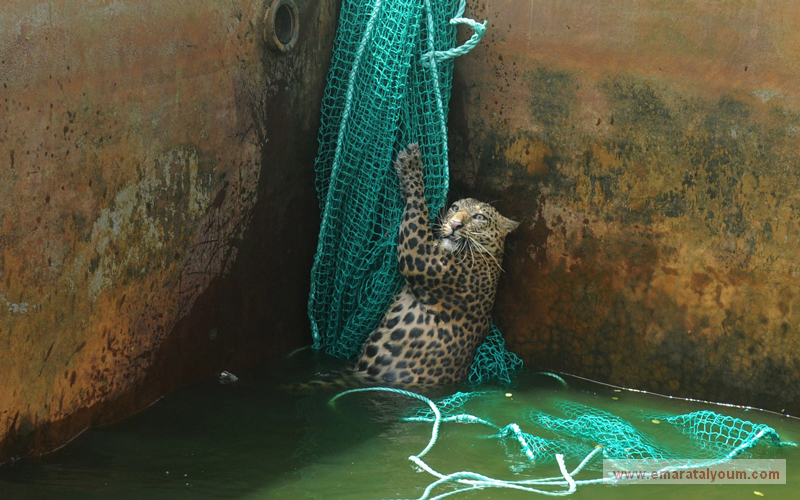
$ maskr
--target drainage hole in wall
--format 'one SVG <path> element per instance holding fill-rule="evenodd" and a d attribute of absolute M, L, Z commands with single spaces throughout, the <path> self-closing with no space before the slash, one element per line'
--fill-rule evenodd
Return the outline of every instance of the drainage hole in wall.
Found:
<path fill-rule="evenodd" d="M 264 38 L 268 45 L 275 50 L 282 52 L 289 51 L 297 41 L 299 29 L 299 19 L 298 10 L 293 0 L 273 0 L 271 5 L 266 14 L 265 19 Z"/>
<path fill-rule="evenodd" d="M 293 13 L 287 5 L 283 4 L 278 7 L 278 8 L 275 14 L 275 35 L 282 44 L 287 44 L 293 39 Z"/>

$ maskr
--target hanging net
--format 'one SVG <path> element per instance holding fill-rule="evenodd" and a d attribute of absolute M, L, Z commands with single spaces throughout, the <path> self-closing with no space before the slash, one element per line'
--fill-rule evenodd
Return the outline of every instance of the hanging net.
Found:
<path fill-rule="evenodd" d="M 432 215 L 440 212 L 446 200 L 448 188 L 447 114 L 452 78 L 453 58 L 476 46 L 486 26 L 462 17 L 466 2 L 451 0 L 350 0 L 343 3 L 322 110 L 318 157 L 316 161 L 317 187 L 322 217 L 318 246 L 312 271 L 309 309 L 315 348 L 337 357 L 354 361 L 367 337 L 377 326 L 395 294 L 403 287 L 403 278 L 397 269 L 396 238 L 404 205 L 392 163 L 399 150 L 411 143 L 419 143 L 423 159 L 427 201 Z M 505 350 L 501 334 L 494 327 L 485 344 L 480 347 L 469 381 L 497 380 L 509 383 L 511 374 L 521 366 L 521 360 Z M 463 45 L 454 49 L 457 24 L 469 24 L 476 33 Z"/>

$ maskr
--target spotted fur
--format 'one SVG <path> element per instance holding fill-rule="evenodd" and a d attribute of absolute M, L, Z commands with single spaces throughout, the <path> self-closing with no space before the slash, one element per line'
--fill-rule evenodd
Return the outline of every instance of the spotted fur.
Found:
<path fill-rule="evenodd" d="M 447 212 L 438 237 L 433 233 L 425 200 L 421 158 L 418 146 L 414 143 L 398 155 L 395 166 L 406 203 L 397 241 L 398 266 L 407 283 L 395 297 L 377 329 L 370 335 L 356 364 L 356 371 L 377 382 L 401 384 L 443 384 L 460 382 L 466 378 L 477 348 L 482 342 L 490 329 L 490 317 L 501 268 L 505 236 L 519 224 L 504 217 L 491 206 L 473 199 L 463 199 L 454 203 Z"/>

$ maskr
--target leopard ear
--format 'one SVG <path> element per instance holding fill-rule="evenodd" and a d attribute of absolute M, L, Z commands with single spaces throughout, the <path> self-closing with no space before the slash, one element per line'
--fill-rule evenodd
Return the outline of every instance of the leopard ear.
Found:
<path fill-rule="evenodd" d="M 510 219 L 503 217 L 501 224 L 501 226 L 506 234 L 510 233 L 514 230 L 519 226 L 519 222 L 514 221 Z"/>

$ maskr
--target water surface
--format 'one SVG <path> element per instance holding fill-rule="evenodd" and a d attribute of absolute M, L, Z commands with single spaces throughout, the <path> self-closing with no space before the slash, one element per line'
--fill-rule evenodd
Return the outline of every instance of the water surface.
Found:
<path fill-rule="evenodd" d="M 399 421 L 411 410 L 420 406 L 418 401 L 395 395 L 366 393 L 344 396 L 333 409 L 327 401 L 342 389 L 332 387 L 310 391 L 287 391 L 281 384 L 334 374 L 348 365 L 336 360 L 304 353 L 282 363 L 271 362 L 239 375 L 239 383 L 224 385 L 213 379 L 167 396 L 143 412 L 112 426 L 88 430 L 62 449 L 41 458 L 23 460 L 0 467 L 0 499 L 309 499 L 334 499 L 419 498 L 433 478 L 409 462 L 408 457 L 419 453 L 430 440 L 430 424 Z M 610 388 L 570 378 L 566 389 L 553 379 L 526 372 L 515 381 L 515 385 L 469 403 L 466 410 L 502 426 L 515 421 L 528 433 L 542 432 L 523 418 L 533 408 L 551 412 L 556 400 L 568 400 L 608 411 L 625 418 L 666 447 L 679 449 L 686 444 L 682 435 L 640 417 L 643 411 L 675 414 L 707 409 L 774 427 L 784 440 L 800 441 L 800 421 L 769 413 L 674 400 Z M 465 470 L 510 480 L 558 475 L 555 463 L 533 465 L 517 453 L 519 448 L 487 436 L 493 432 L 486 426 L 449 423 L 442 426 L 438 443 L 424 459 L 442 474 Z M 761 444 L 755 456 L 787 459 L 787 485 L 592 485 L 581 488 L 570 498 L 613 499 L 761 498 L 756 491 L 771 499 L 796 499 L 800 493 L 800 451 L 796 448 L 769 449 Z M 457 499 L 526 499 L 540 496 L 517 491 L 489 489 L 450 496 Z M 597 469 L 582 472 L 577 478 L 586 479 L 601 476 Z M 455 391 L 451 388 L 429 394 L 436 399 Z M 437 493 L 450 491 L 444 486 Z"/>

